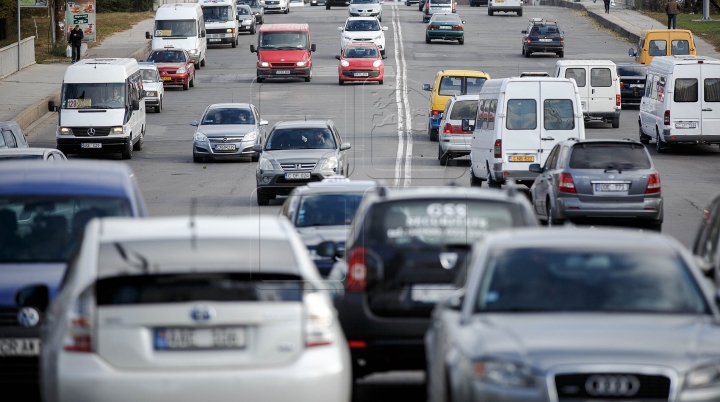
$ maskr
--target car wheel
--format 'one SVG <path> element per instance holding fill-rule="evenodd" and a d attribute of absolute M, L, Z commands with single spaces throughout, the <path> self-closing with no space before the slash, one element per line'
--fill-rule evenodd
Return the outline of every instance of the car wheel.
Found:
<path fill-rule="evenodd" d="M 338 83 L 340 86 L 344 85 L 344 81 L 340 79 L 338 79 Z"/>
<path fill-rule="evenodd" d="M 643 130 L 641 125 L 639 123 L 639 139 L 642 144 L 648 144 L 650 140 L 650 139 L 651 138 L 644 134 Z"/>
<path fill-rule="evenodd" d="M 430 124 L 430 122 L 428 122 L 428 134 L 430 141 L 438 141 L 438 131 L 432 128 Z"/>
<path fill-rule="evenodd" d="M 384 83 L 384 79 L 381 79 L 378 81 L 379 85 L 383 85 Z"/>
<path fill-rule="evenodd" d="M 522 17 L 523 11 L 522 13 L 522 9 L 518 11 L 517 14 L 518 17 Z"/>
<path fill-rule="evenodd" d="M 330 10 L 331 6 L 330 8 L 330 5 L 326 5 L 326 10 Z"/>
<path fill-rule="evenodd" d="M 259 160 L 260 155 L 259 154 L 255 154 L 251 156 L 251 161 L 254 162 L 258 162 Z"/>
<path fill-rule="evenodd" d="M 443 152 L 442 148 L 439 143 L 438 148 L 438 154 L 439 152 L 438 158 L 442 166 L 446 166 L 448 163 L 450 158 L 449 156 L 449 152 Z"/>
<path fill-rule="evenodd" d="M 464 43 L 464 38 L 458 40 L 459 45 L 463 45 Z"/>
<path fill-rule="evenodd" d="M 195 78 L 194 75 L 193 77 L 190 81 L 189 83 L 189 87 L 195 87 L 195 81 L 194 83 Z"/>
<path fill-rule="evenodd" d="M 564 58 L 564 51 L 559 51 L 561 52 L 557 52 L 559 53 L 557 54 L 559 58 Z"/>
<path fill-rule="evenodd" d="M 133 150 L 136 151 L 141 151 L 143 147 L 144 143 L 144 136 L 145 135 L 141 134 L 139 139 L 138 140 L 133 146 Z"/>
<path fill-rule="evenodd" d="M 128 141 L 123 150 L 121 154 L 122 159 L 128 159 L 126 160 L 132 159 L 133 146 L 132 141 L 129 137 Z"/>
<path fill-rule="evenodd" d="M 521 55 L 523 55 L 523 57 L 526 53 L 524 45 L 522 48 Z"/>
<path fill-rule="evenodd" d="M 659 153 L 665 153 L 667 149 L 666 145 L 661 141 L 659 133 L 657 133 L 656 136 L 656 151 Z"/>
<path fill-rule="evenodd" d="M 472 166 L 471 165 L 470 174 L 470 183 L 471 187 L 474 186 L 482 186 L 482 182 L 483 182 L 481 179 L 475 176 Z"/>
<path fill-rule="evenodd" d="M 425 42 L 428 44 L 432 43 L 431 42 L 431 41 L 430 37 L 426 34 Z"/>
<path fill-rule="evenodd" d="M 194 153 L 193 155 L 193 162 L 196 163 L 202 163 L 204 158 L 199 156 L 196 156 Z"/>
<path fill-rule="evenodd" d="M 488 187 L 493 188 L 501 188 L 501 183 L 494 180 L 491 173 L 489 169 L 487 169 L 488 173 L 487 172 L 487 177 Z"/>
<path fill-rule="evenodd" d="M 232 48 L 236 48 L 238 43 L 238 39 L 237 36 L 233 42 L 232 40 L 231 47 Z"/>
<path fill-rule="evenodd" d="M 304 78 L 305 82 L 310 82 L 312 77 L 310 76 Z"/>
<path fill-rule="evenodd" d="M 257 77 L 257 82 L 259 83 L 263 83 L 264 79 L 264 78 Z"/>
<path fill-rule="evenodd" d="M 289 6 L 284 10 L 284 14 L 288 14 L 289 12 Z"/>
<path fill-rule="evenodd" d="M 493 16 L 493 11 L 492 10 L 488 10 L 488 14 L 489 16 Z"/>
<path fill-rule="evenodd" d="M 184 89 L 182 90 L 188 90 L 189 88 L 189 81 L 185 83 L 184 83 L 182 88 Z"/>
<path fill-rule="evenodd" d="M 528 51 L 530 50 L 525 50 L 525 53 L 524 54 L 526 58 L 529 58 L 532 53 L 533 52 Z"/>
<path fill-rule="evenodd" d="M 196 70 L 202 69 L 201 68 L 200 62 L 196 63 L 194 63 L 194 66 Z"/>
<path fill-rule="evenodd" d="M 254 26 L 253 25 L 250 31 L 250 34 L 253 35 L 257 34 L 256 33 L 256 27 Z"/>
<path fill-rule="evenodd" d="M 264 24 L 264 17 L 265 16 L 261 17 L 260 23 L 261 25 Z"/>
<path fill-rule="evenodd" d="M 619 128 L 620 122 L 619 117 L 614 117 L 612 120 L 611 125 L 612 123 L 612 128 Z"/>
<path fill-rule="evenodd" d="M 269 205 L 270 198 L 268 195 L 257 192 L 257 204 L 260 206 L 265 206 Z"/>
<path fill-rule="evenodd" d="M 206 63 L 206 60 L 204 56 L 200 63 L 201 66 L 204 67 L 205 67 Z"/>
<path fill-rule="evenodd" d="M 662 226 L 663 222 L 661 221 L 659 222 L 655 222 L 648 224 L 645 225 L 645 226 L 648 230 L 660 232 L 662 231 Z"/>
<path fill-rule="evenodd" d="M 154 111 L 156 113 L 160 113 L 162 109 L 162 97 L 160 97 L 159 100 L 159 102 L 157 106 L 155 106 Z"/>

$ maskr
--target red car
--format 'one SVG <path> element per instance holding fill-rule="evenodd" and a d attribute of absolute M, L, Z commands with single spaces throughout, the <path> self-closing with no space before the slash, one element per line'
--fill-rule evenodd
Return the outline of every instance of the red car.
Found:
<path fill-rule="evenodd" d="M 338 66 L 339 81 L 339 85 L 343 85 L 345 82 L 360 81 L 358 82 L 375 81 L 382 85 L 384 80 L 384 66 L 381 53 L 375 44 L 371 43 L 353 43 L 345 46 L 341 55 L 335 58 L 341 61 Z"/>
<path fill-rule="evenodd" d="M 185 91 L 194 86 L 195 80 L 195 67 L 193 62 L 188 53 L 183 49 L 168 46 L 162 49 L 157 49 L 152 52 L 147 60 L 149 62 L 154 62 L 158 69 L 164 86 L 182 86 Z"/>

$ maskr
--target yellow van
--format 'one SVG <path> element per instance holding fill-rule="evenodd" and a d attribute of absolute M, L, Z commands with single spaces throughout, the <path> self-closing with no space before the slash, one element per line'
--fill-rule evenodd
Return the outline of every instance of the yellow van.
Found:
<path fill-rule="evenodd" d="M 645 36 L 639 40 L 637 50 L 632 48 L 628 52 L 630 56 L 635 57 L 636 63 L 649 65 L 653 57 L 658 56 L 687 55 L 696 55 L 696 49 L 694 43 L 692 32 L 688 30 L 681 30 L 675 29 L 671 30 L 663 29 L 658 30 L 649 30 L 645 31 Z"/>
<path fill-rule="evenodd" d="M 449 99 L 455 95 L 475 95 L 479 93 L 485 81 L 490 79 L 490 75 L 481 71 L 467 70 L 441 70 L 437 74 L 433 85 L 427 84 L 423 84 L 422 90 L 431 91 L 430 102 L 430 106 L 428 114 L 428 134 L 431 141 L 438 141 L 438 132 L 443 111 Z"/>

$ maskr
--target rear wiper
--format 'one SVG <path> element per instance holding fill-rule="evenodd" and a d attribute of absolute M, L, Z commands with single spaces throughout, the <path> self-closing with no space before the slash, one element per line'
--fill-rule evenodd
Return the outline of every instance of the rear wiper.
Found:
<path fill-rule="evenodd" d="M 123 245 L 118 242 L 113 243 L 113 244 L 124 261 L 129 265 L 133 267 L 138 268 L 145 274 L 149 274 L 149 262 L 145 257 L 133 250 L 130 251 L 134 257 L 140 260 L 140 265 L 130 260 L 130 256 L 128 252 Z"/>
<path fill-rule="evenodd" d="M 622 171 L 620 167 L 615 167 L 615 165 L 608 165 L 606 169 L 605 168 L 604 173 L 606 173 L 609 171 L 615 170 L 619 173 L 622 173 Z"/>

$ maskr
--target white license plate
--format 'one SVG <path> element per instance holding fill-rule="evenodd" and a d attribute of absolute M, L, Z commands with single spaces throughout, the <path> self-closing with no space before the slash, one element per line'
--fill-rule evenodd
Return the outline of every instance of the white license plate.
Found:
<path fill-rule="evenodd" d="M 440 26 L 439 29 L 444 30 L 449 30 L 453 28 L 450 26 Z"/>
<path fill-rule="evenodd" d="M 426 284 L 424 285 L 413 285 L 411 288 L 411 300 L 416 302 L 429 303 L 436 303 L 448 297 L 457 289 L 455 286 L 448 284 Z"/>
<path fill-rule="evenodd" d="M 285 179 L 310 179 L 311 176 L 310 173 L 286 173 L 285 175 Z"/>
<path fill-rule="evenodd" d="M 627 192 L 629 189 L 629 183 L 595 183 L 594 186 L 595 192 Z"/>
<path fill-rule="evenodd" d="M 186 350 L 209 349 L 240 349 L 246 347 L 246 338 L 245 329 L 241 327 L 228 327 L 224 328 L 155 328 L 154 347 L 157 350 Z"/>
<path fill-rule="evenodd" d="M 542 38 L 538 40 L 541 42 L 552 42 L 552 39 Z"/>
<path fill-rule="evenodd" d="M 630 84 L 629 88 L 644 88 L 645 86 L 645 84 Z"/>
<path fill-rule="evenodd" d="M 697 128 L 697 123 L 695 122 L 679 122 L 675 123 L 675 128 L 680 129 L 693 129 Z"/>
<path fill-rule="evenodd" d="M 212 38 L 207 40 L 210 42 L 220 42 L 221 40 L 222 39 Z"/>
<path fill-rule="evenodd" d="M 40 352 L 40 339 L 34 338 L 2 338 L 0 341 L 0 356 L 37 356 Z"/>
<path fill-rule="evenodd" d="M 235 151 L 236 149 L 236 145 L 234 144 L 219 144 L 221 145 L 216 145 L 216 151 Z"/>
<path fill-rule="evenodd" d="M 290 70 L 277 70 L 276 69 L 275 74 L 290 74 Z"/>
<path fill-rule="evenodd" d="M 368 77 L 369 75 L 369 73 L 363 72 L 355 72 L 354 75 L 356 77 Z"/>
<path fill-rule="evenodd" d="M 81 143 L 81 148 L 102 148 L 102 143 Z"/>

